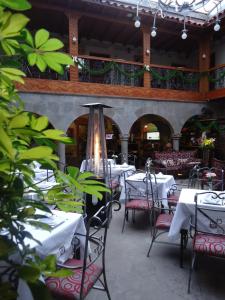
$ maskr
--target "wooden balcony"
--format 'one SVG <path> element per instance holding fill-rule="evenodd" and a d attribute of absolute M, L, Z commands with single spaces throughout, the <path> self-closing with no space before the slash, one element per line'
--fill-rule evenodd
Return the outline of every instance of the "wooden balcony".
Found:
<path fill-rule="evenodd" d="M 210 91 L 204 94 L 199 92 L 199 85 L 200 75 L 197 69 L 180 68 L 150 64 L 147 68 L 150 72 L 151 80 L 150 86 L 144 85 L 144 77 L 147 72 L 143 63 L 132 62 L 119 59 L 102 58 L 91 56 L 79 56 L 76 60 L 76 67 L 71 68 L 71 70 L 66 69 L 64 75 L 60 76 L 51 71 L 40 74 L 35 68 L 31 68 L 25 65 L 24 69 L 28 77 L 25 85 L 18 85 L 20 91 L 28 92 L 49 93 L 106 96 L 151 100 L 178 101 L 203 102 L 209 99 L 225 97 L 225 81 L 222 77 L 214 83 L 210 85 Z M 219 74 L 225 70 L 225 65 L 218 68 L 210 69 L 210 78 L 218 78 Z M 71 71 L 76 72 L 78 80 L 72 82 L 69 75 Z"/>

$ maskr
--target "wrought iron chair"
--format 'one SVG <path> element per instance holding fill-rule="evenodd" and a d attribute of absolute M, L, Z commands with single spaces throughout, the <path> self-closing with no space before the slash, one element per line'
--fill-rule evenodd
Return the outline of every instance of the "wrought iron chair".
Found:
<path fill-rule="evenodd" d="M 153 244 L 157 242 L 160 243 L 176 245 L 178 244 L 176 244 L 165 241 L 157 241 L 158 237 L 165 233 L 168 233 L 173 219 L 175 209 L 174 205 L 170 206 L 169 208 L 165 208 L 163 204 L 163 199 L 159 199 L 157 196 L 157 193 L 154 193 L 152 213 L 153 226 L 152 231 L 152 237 L 150 245 L 147 253 L 147 257 L 149 257 Z M 183 254 L 184 250 L 186 247 L 188 239 L 188 234 L 187 230 L 181 230 L 180 240 L 180 244 L 177 246 L 180 246 L 180 267 L 183 267 Z"/>
<path fill-rule="evenodd" d="M 115 204 L 118 206 L 113 209 L 119 211 L 121 204 L 117 201 L 112 201 L 107 203 L 107 205 L 100 208 L 98 212 L 88 221 L 84 253 L 84 259 L 80 260 L 75 258 L 69 259 L 63 264 L 58 266 L 72 270 L 73 275 L 65 277 L 56 278 L 50 277 L 45 280 L 46 285 L 54 297 L 54 299 L 85 299 L 92 288 L 105 291 L 107 294 L 109 300 L 111 299 L 106 279 L 105 268 L 105 250 L 107 235 L 111 213 L 112 205 Z M 101 286 L 96 286 L 97 281 L 101 283 Z M 95 227 L 90 227 L 93 222 L 95 223 Z M 74 235 L 79 238 L 79 234 Z"/>
<path fill-rule="evenodd" d="M 208 189 L 222 191 L 224 190 L 224 171 L 222 168 L 218 168 L 212 167 L 213 168 L 204 167 L 202 168 L 198 168 L 197 171 L 197 180 L 198 188 L 204 189 Z"/>
<path fill-rule="evenodd" d="M 192 232 L 191 236 L 193 237 L 192 254 L 189 276 L 188 283 L 188 293 L 190 293 L 191 281 L 192 277 L 192 273 L 196 263 L 197 257 L 200 255 L 206 255 L 221 258 L 225 258 L 225 196 L 225 192 L 221 193 L 217 193 L 209 191 L 206 192 L 196 193 L 195 198 L 195 212 L 194 219 L 192 225 Z"/>
<path fill-rule="evenodd" d="M 151 213 L 153 205 L 152 201 L 153 197 L 154 189 L 152 183 L 152 179 L 151 174 L 147 174 L 143 170 L 139 171 L 133 171 L 132 175 L 142 173 L 146 174 L 143 178 L 144 189 L 138 189 L 128 181 L 124 177 L 125 191 L 125 206 L 123 223 L 122 228 L 122 233 L 124 230 L 126 221 L 130 220 L 129 219 L 129 211 L 132 211 L 132 218 L 133 224 L 135 221 L 135 211 L 144 211 L 148 213 L 149 214 L 150 222 L 151 224 Z M 127 175 L 126 171 L 123 175 L 125 176 Z M 155 174 L 154 177 L 155 182 L 156 180 Z"/>

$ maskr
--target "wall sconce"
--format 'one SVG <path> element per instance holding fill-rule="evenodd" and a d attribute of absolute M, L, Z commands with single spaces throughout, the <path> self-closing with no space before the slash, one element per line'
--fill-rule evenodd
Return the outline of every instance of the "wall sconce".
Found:
<path fill-rule="evenodd" d="M 202 59 L 206 59 L 206 54 L 204 52 L 202 55 Z"/>
<path fill-rule="evenodd" d="M 72 40 L 72 41 L 74 45 L 77 41 L 77 38 L 74 36 L 73 35 Z"/>
<path fill-rule="evenodd" d="M 149 55 L 150 55 L 150 50 L 148 49 L 146 49 L 146 54 Z"/>

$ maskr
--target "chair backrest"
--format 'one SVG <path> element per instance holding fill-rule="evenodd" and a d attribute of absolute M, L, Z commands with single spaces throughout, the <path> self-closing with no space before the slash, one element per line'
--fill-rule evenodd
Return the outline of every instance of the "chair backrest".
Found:
<path fill-rule="evenodd" d="M 130 165 L 134 165 L 135 167 L 135 164 L 137 156 L 133 154 L 129 154 L 128 152 L 128 159 L 127 157 L 128 162 L 126 162 Z"/>
<path fill-rule="evenodd" d="M 116 200 L 108 202 L 105 206 L 103 206 L 88 220 L 86 228 L 86 238 L 85 242 L 84 255 L 82 275 L 81 284 L 80 295 L 80 299 L 83 299 L 84 290 L 85 272 L 87 268 L 91 268 L 92 264 L 96 264 L 103 268 L 105 267 L 105 251 L 107 236 L 107 230 L 108 230 L 112 212 L 112 206 L 114 206 L 114 210 L 117 211 L 121 208 L 121 204 Z M 79 234 L 76 235 L 79 239 Z M 93 226 L 94 223 L 94 228 Z"/>
<path fill-rule="evenodd" d="M 205 167 L 201 168 L 197 168 L 197 184 L 198 184 L 197 188 L 201 188 L 203 187 L 202 185 L 206 184 L 206 185 L 210 182 L 211 187 L 212 188 L 210 189 L 223 191 L 224 189 L 224 170 L 220 168 L 211 167 L 213 168 L 211 168 Z"/>
<path fill-rule="evenodd" d="M 210 191 L 205 192 L 197 193 L 195 195 L 195 212 L 194 221 L 192 224 L 195 234 L 199 233 L 208 234 L 221 235 L 225 235 L 225 192 L 217 193 Z"/>

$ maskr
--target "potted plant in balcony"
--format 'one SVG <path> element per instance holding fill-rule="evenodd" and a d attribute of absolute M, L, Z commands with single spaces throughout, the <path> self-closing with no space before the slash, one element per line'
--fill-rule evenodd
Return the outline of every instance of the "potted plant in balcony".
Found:
<path fill-rule="evenodd" d="M 26 230 L 24 225 L 28 224 L 48 230 L 50 229 L 48 225 L 38 221 L 35 215 L 36 208 L 49 212 L 48 206 L 41 200 L 33 200 L 26 196 L 26 191 L 32 187 L 37 194 L 43 197 L 43 193 L 33 182 L 34 172 L 32 166 L 33 161 L 50 166 L 54 171 L 58 183 L 57 188 L 53 188 L 44 196 L 48 201 L 57 204 L 60 209 L 73 211 L 80 210 L 83 203 L 78 201 L 82 192 L 92 194 L 101 199 L 101 191 L 110 191 L 102 184 L 89 179 L 93 174 L 87 172 L 80 174 L 78 169 L 72 167 L 68 168 L 68 174 L 64 174 L 57 167 L 58 158 L 55 152 L 55 141 L 65 143 L 72 143 L 71 139 L 65 136 L 61 130 L 54 129 L 48 129 L 48 118 L 44 116 L 38 117 L 23 110 L 24 105 L 15 88 L 15 82 L 23 83 L 24 72 L 20 70 L 18 63 L 20 57 L 26 58 L 31 66 L 36 66 L 42 73 L 48 67 L 62 75 L 65 65 L 73 64 L 72 58 L 68 55 L 57 51 L 63 47 L 63 43 L 57 39 L 49 38 L 49 32 L 43 29 L 38 30 L 33 37 L 25 27 L 29 20 L 26 16 L 19 12 L 30 8 L 30 5 L 27 0 L 19 0 L 15 1 L 5 0 L 0 2 L 0 128 L 0 299 L 9 300 L 17 298 L 17 285 L 19 279 L 23 279 L 31 289 L 34 299 L 51 299 L 43 283 L 40 279 L 40 275 L 62 276 L 68 274 L 66 270 L 58 272 L 56 268 L 56 260 L 54 256 L 49 256 L 42 260 L 36 256 L 34 249 L 30 249 L 29 245 L 24 243 L 25 238 L 34 239 L 30 233 Z"/>

